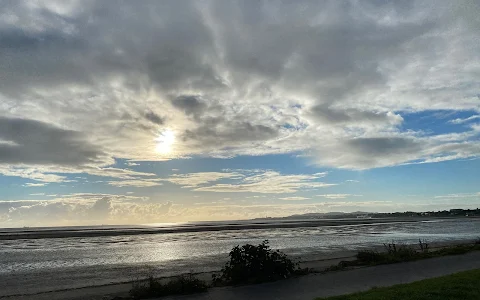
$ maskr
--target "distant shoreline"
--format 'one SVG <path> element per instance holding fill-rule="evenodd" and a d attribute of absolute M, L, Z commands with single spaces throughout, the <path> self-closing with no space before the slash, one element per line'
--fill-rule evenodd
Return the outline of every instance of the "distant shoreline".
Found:
<path fill-rule="evenodd" d="M 88 237 L 115 236 L 173 233 L 203 232 L 214 231 L 248 230 L 257 229 L 282 228 L 320 227 L 327 226 L 369 225 L 374 224 L 397 223 L 431 221 L 443 221 L 463 219 L 467 219 L 467 217 L 437 218 L 439 217 L 401 217 L 399 218 L 376 218 L 366 219 L 362 218 L 358 219 L 329 219 L 307 220 L 295 220 L 272 222 L 262 222 L 254 221 L 250 223 L 240 223 L 222 224 L 184 225 L 173 227 L 161 227 L 113 228 L 77 229 L 57 229 L 40 230 L 36 231 L 31 229 L 22 231 L 10 232 L 0 232 L 0 240 L 34 239 L 53 238 Z"/>

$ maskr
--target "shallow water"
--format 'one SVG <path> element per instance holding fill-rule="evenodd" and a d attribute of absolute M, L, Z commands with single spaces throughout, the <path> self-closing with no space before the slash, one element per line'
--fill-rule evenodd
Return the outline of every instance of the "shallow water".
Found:
<path fill-rule="evenodd" d="M 268 238 L 272 248 L 280 249 L 300 260 L 309 260 L 321 258 L 323 254 L 375 246 L 392 241 L 399 243 L 417 243 L 420 238 L 432 242 L 439 242 L 478 238 L 480 234 L 480 219 L 460 219 L 428 222 L 392 223 L 386 224 L 352 225 L 313 227 L 255 229 L 182 233 L 147 234 L 115 236 L 57 238 L 0 240 L 0 295 L 20 294 L 128 281 L 152 271 L 158 275 L 169 276 L 190 271 L 199 272 L 218 270 L 226 260 L 228 251 L 235 245 L 247 243 L 258 243 Z"/>

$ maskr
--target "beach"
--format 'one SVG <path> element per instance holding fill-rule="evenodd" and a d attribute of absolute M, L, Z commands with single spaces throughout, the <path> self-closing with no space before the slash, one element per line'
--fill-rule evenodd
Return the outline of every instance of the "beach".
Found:
<path fill-rule="evenodd" d="M 218 271 L 228 258 L 228 251 L 237 244 L 256 243 L 268 238 L 273 249 L 280 249 L 299 262 L 302 266 L 318 270 L 336 264 L 341 260 L 352 259 L 358 249 L 382 248 L 383 243 L 392 242 L 414 244 L 420 239 L 428 241 L 433 247 L 475 239 L 480 231 L 480 219 L 419 220 L 395 222 L 367 219 L 365 220 L 340 220 L 336 225 L 287 227 L 254 229 L 203 231 L 190 232 L 78 237 L 19 239 L 6 239 L 1 241 L 2 263 L 5 267 L 0 273 L 2 297 L 13 299 L 73 299 L 77 293 L 94 297 L 102 297 L 106 295 L 124 295 L 131 287 L 130 281 L 152 274 L 156 277 L 168 277 L 191 272 L 206 280 L 210 280 L 212 272 Z"/>
<path fill-rule="evenodd" d="M 470 253 L 459 257 L 442 257 L 430 259 L 425 262 L 401 263 L 399 267 L 390 265 L 375 267 L 369 267 L 365 270 L 358 270 L 338 272 L 334 272 L 333 276 L 328 273 L 307 275 L 306 280 L 297 278 L 291 279 L 286 282 L 278 282 L 242 287 L 240 293 L 242 298 L 246 292 L 250 294 L 249 299 L 312 299 L 319 296 L 331 296 L 366 290 L 372 287 L 386 286 L 445 275 L 459 271 L 480 268 L 480 253 Z M 59 290 L 49 292 L 1 297 L 3 299 L 44 300 L 80 300 L 84 299 L 95 300 L 113 299 L 117 297 L 126 297 L 132 286 L 131 282 L 120 283 L 72 289 Z M 355 259 L 356 251 L 346 251 L 342 253 L 334 253 L 329 257 L 324 257 L 319 260 L 309 261 L 300 263 L 301 268 L 308 268 L 318 273 L 330 266 L 335 265 L 342 261 Z M 213 290 L 208 296 L 204 294 L 179 297 L 183 299 L 224 299 L 223 297 L 233 299 L 238 291 L 228 287 Z M 463 244 L 468 241 L 436 243 L 432 246 L 432 250 L 457 244 Z M 213 272 L 195 273 L 194 276 L 209 283 Z M 288 292 L 280 291 L 285 285 L 290 287 Z M 166 277 L 161 281 L 166 282 L 173 277 Z M 413 271 L 420 266 L 424 271 Z M 335 282 L 335 287 L 331 287 L 331 279 Z M 178 297 L 166 297 L 171 300 Z M 305 294 L 305 288 L 310 290 Z M 299 285 L 298 280 L 303 287 Z"/>

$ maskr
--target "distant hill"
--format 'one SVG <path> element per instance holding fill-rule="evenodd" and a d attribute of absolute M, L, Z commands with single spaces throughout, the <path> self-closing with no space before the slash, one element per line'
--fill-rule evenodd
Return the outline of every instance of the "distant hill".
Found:
<path fill-rule="evenodd" d="M 368 212 L 360 211 L 345 213 L 347 212 L 334 212 L 318 213 L 296 214 L 291 216 L 270 218 L 271 217 L 253 219 L 256 220 L 294 220 L 317 219 L 325 219 L 348 218 L 362 218 L 366 217 L 371 218 L 402 217 L 480 217 L 480 209 L 453 209 L 441 211 L 415 212 L 410 211 L 404 212 L 385 213 L 375 212 Z"/>

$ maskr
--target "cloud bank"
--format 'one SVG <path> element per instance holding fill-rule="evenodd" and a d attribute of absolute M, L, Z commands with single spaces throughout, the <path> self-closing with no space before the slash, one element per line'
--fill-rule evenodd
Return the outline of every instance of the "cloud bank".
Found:
<path fill-rule="evenodd" d="M 452 142 L 429 132 L 428 127 L 418 131 L 405 128 L 405 114 L 436 110 L 480 112 L 479 89 L 480 56 L 478 14 L 480 5 L 472 1 L 445 2 L 427 1 L 363 1 L 285 2 L 201 1 L 144 1 L 137 3 L 102 1 L 5 1 L 0 12 L 0 75 L 0 163 L 7 169 L 13 165 L 42 166 L 54 172 L 70 166 L 81 167 L 87 172 L 94 172 L 118 159 L 158 161 L 195 155 L 221 157 L 301 152 L 320 166 L 354 169 L 365 169 L 411 163 L 440 161 L 479 156 L 478 126 L 465 127 L 463 136 Z M 172 153 L 160 154 L 155 151 L 155 139 L 167 128 L 176 135 Z M 478 114 L 466 119 L 453 119 L 452 124 L 477 121 Z"/>

